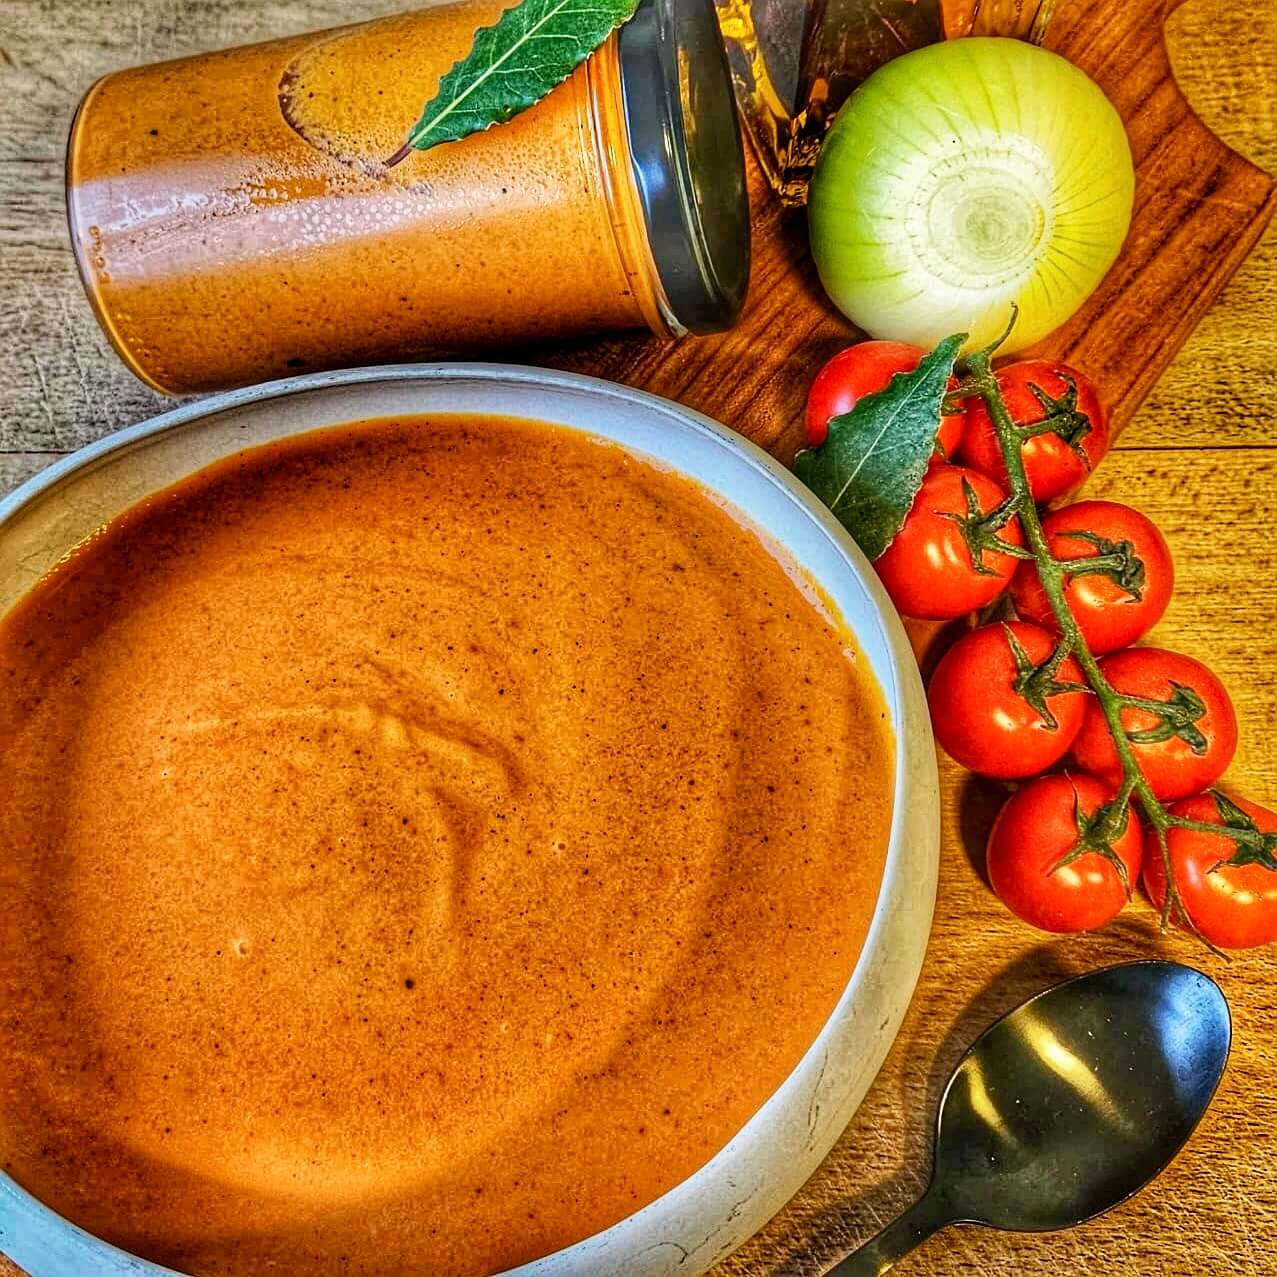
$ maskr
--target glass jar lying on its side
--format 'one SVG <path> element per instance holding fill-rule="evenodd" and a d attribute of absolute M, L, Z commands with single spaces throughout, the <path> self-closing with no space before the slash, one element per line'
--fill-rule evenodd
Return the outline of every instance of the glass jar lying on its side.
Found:
<path fill-rule="evenodd" d="M 77 260 L 95 312 L 121 357 L 138 376 L 162 391 L 184 393 L 251 383 L 306 370 L 438 356 L 551 337 L 646 327 L 663 336 L 722 330 L 736 321 L 748 280 L 749 226 L 740 135 L 712 0 L 643 0 L 636 16 L 544 100 L 505 124 L 386 166 L 445 72 L 468 51 L 475 30 L 500 16 L 501 0 L 458 0 L 367 24 L 114 73 L 90 89 L 73 124 L 68 153 L 68 211 Z"/>

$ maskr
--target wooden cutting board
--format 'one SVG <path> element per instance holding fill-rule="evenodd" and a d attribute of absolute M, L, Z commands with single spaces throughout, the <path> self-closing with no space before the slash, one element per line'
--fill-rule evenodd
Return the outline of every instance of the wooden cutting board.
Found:
<path fill-rule="evenodd" d="M 1064 359 L 1089 375 L 1100 387 L 1120 431 L 1262 232 L 1277 206 L 1274 180 L 1219 141 L 1196 116 L 1176 85 L 1164 42 L 1163 19 L 1176 5 L 1134 0 L 1065 0 L 1055 5 L 1044 43 L 1090 74 L 1114 102 L 1126 123 L 1138 176 L 1131 231 L 1116 264 L 1077 315 L 1032 352 Z M 754 262 L 750 295 L 739 325 L 728 334 L 672 344 L 653 338 L 591 342 L 532 355 L 542 362 L 623 381 L 674 398 L 728 424 L 788 462 L 800 443 L 802 410 L 810 379 L 823 359 L 860 336 L 825 300 L 808 253 L 803 212 L 781 209 L 749 156 L 754 233 Z M 948 9 L 949 29 L 968 25 L 979 2 L 956 0 Z"/>
<path fill-rule="evenodd" d="M 1138 177 L 1131 229 L 1118 259 L 1096 291 L 1068 323 L 1026 354 L 1058 358 L 1086 373 L 1099 388 L 1119 434 L 1261 234 L 1277 207 L 1277 182 L 1220 141 L 1195 114 L 1175 82 L 1165 43 L 1164 20 L 1182 1 L 1144 3 L 1116 0 L 1067 0 L 1055 5 L 1043 42 L 1096 79 L 1123 116 Z M 593 342 L 529 354 L 533 360 L 629 383 L 680 401 L 730 425 L 787 463 L 801 444 L 803 407 L 811 377 L 827 357 L 861 336 L 824 297 L 808 251 L 804 213 L 783 209 L 773 197 L 752 154 L 747 154 L 755 244 L 751 291 L 740 323 L 730 333 L 671 345 L 655 338 Z M 953 0 L 945 6 L 946 30 L 1016 34 L 1023 3 L 1001 3 L 993 20 L 977 0 Z M 945 646 L 952 627 L 908 621 L 907 629 L 925 671 Z"/>

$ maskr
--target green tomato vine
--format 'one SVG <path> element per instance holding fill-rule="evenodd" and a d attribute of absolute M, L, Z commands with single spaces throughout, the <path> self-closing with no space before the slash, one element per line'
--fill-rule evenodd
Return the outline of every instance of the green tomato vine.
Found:
<path fill-rule="evenodd" d="M 1061 684 L 1052 689 L 1090 691 L 1101 709 L 1121 765 L 1123 779 L 1114 798 L 1092 820 L 1077 844 L 1061 861 L 1059 867 L 1088 852 L 1097 852 L 1114 863 L 1125 882 L 1124 867 L 1111 845 L 1128 824 L 1132 800 L 1137 798 L 1143 817 L 1154 833 L 1167 885 L 1161 909 L 1161 926 L 1165 930 L 1174 919 L 1205 942 L 1189 915 L 1178 890 L 1168 844 L 1168 832 L 1175 828 L 1230 838 L 1237 848 L 1233 863 L 1242 863 L 1264 854 L 1269 839 L 1248 821 L 1216 824 L 1191 820 L 1172 814 L 1157 797 L 1142 770 L 1132 745 L 1178 733 L 1192 744 L 1193 723 L 1203 707 L 1191 689 L 1180 689 L 1166 702 L 1121 693 L 1108 681 L 1078 626 L 1065 595 L 1066 578 L 1079 572 L 1079 562 L 1058 560 L 1052 553 L 1031 493 L 1021 451 L 1026 441 L 1043 432 L 1043 423 L 1017 426 L 1005 403 L 990 363 L 1000 341 L 965 358 L 961 381 L 946 402 L 978 396 L 987 406 L 1007 468 L 1009 496 L 997 511 L 986 517 L 985 526 L 992 532 L 1018 517 L 1028 548 L 1022 555 L 1033 560 L 1060 633 L 1057 648 L 1039 669 L 1050 679 L 1070 654 L 1082 669 L 1088 686 Z M 1159 717 L 1160 725 L 1148 731 L 1129 733 L 1122 724 L 1122 711 L 1134 707 Z M 1021 670 L 1022 681 L 1031 675 Z M 1088 570 L 1101 570 L 1093 562 Z"/>

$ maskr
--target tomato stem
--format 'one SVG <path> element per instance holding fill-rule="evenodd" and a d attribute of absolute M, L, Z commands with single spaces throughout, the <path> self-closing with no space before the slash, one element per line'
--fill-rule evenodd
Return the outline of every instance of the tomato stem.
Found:
<path fill-rule="evenodd" d="M 1074 655 L 1102 711 L 1122 769 L 1123 780 L 1104 823 L 1104 836 L 1116 829 L 1133 796 L 1137 797 L 1147 822 L 1153 827 L 1164 871 L 1166 891 L 1161 910 L 1161 926 L 1164 931 L 1175 918 L 1216 953 L 1221 952 L 1202 937 L 1185 908 L 1177 883 L 1167 841 L 1168 829 L 1181 828 L 1222 835 L 1242 844 L 1255 841 L 1248 831 L 1183 819 L 1171 814 L 1154 793 L 1139 764 L 1121 719 L 1122 710 L 1133 705 L 1167 718 L 1168 705 L 1122 695 L 1109 682 L 1081 632 L 1065 595 L 1066 578 L 1078 565 L 1057 559 L 1052 553 L 1032 496 L 1021 452 L 1022 445 L 1035 431 L 1015 425 L 991 369 L 992 348 L 968 356 L 960 385 L 963 395 L 978 395 L 986 405 L 1006 465 L 1010 494 L 1002 510 L 1015 511 L 1061 636 L 1059 650 Z"/>
<path fill-rule="evenodd" d="M 1222 835 L 1243 846 L 1259 847 L 1265 845 L 1265 836 L 1260 830 L 1238 829 L 1202 821 L 1193 820 L 1181 817 L 1169 816 L 1169 825 L 1188 831 L 1206 834 Z"/>

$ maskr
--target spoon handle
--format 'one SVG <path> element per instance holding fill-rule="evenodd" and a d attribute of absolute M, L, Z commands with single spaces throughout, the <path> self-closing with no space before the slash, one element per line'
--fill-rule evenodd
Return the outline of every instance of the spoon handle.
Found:
<path fill-rule="evenodd" d="M 953 1216 L 938 1195 L 929 1190 L 925 1195 L 879 1233 L 825 1273 L 825 1277 L 879 1277 L 893 1267 L 895 1263 L 938 1230 L 953 1222 Z"/>

